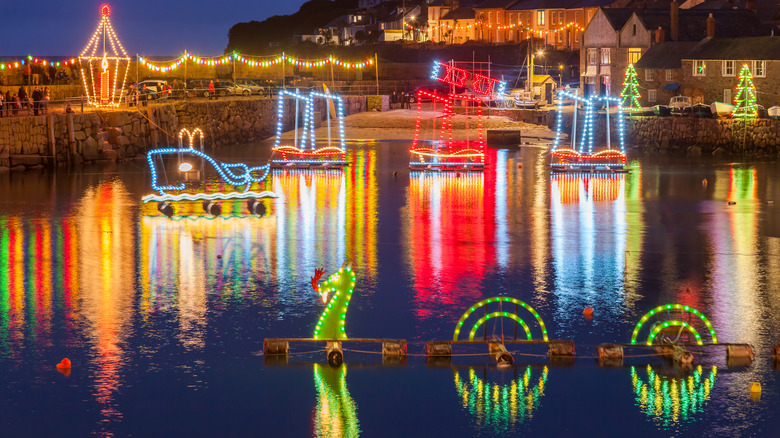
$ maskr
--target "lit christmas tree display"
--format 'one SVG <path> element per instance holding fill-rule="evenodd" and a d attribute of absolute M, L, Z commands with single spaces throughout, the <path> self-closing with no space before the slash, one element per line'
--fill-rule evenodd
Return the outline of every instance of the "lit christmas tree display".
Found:
<path fill-rule="evenodd" d="M 79 63 L 84 90 L 90 105 L 102 107 L 118 106 L 121 101 L 130 59 L 114 32 L 109 18 L 110 14 L 110 9 L 108 5 L 101 5 L 101 19 L 95 32 L 79 57 Z"/>
<path fill-rule="evenodd" d="M 752 80 L 752 75 L 748 66 L 743 64 L 739 77 L 739 83 L 736 89 L 736 96 L 734 99 L 735 107 L 732 114 L 735 117 L 744 119 L 757 117 L 756 90 Z"/>
<path fill-rule="evenodd" d="M 624 74 L 625 78 L 623 83 L 624 87 L 621 93 L 622 103 L 622 107 L 630 110 L 640 110 L 641 106 L 638 99 L 642 96 L 639 94 L 638 87 L 637 75 L 633 64 L 629 64 Z"/>

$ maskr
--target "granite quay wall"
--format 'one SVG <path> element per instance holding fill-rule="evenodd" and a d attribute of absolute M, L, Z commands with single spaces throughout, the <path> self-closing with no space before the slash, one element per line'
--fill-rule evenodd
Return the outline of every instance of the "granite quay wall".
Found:
<path fill-rule="evenodd" d="M 735 119 L 714 119 L 690 117 L 630 117 L 628 123 L 628 138 L 633 147 L 649 151 L 681 151 L 693 156 L 705 153 L 722 153 L 756 155 L 774 155 L 780 153 L 780 120 L 770 119 L 758 119 L 746 121 Z"/>
<path fill-rule="evenodd" d="M 780 153 L 780 120 L 766 119 L 744 120 L 725 118 L 633 116 L 626 118 L 625 142 L 627 148 L 635 148 L 649 152 L 660 151 L 670 153 L 686 153 L 692 155 L 719 153 L 754 155 L 771 155 Z M 553 131 L 557 126 L 556 111 L 548 111 L 548 118 L 540 114 L 525 115 L 521 114 L 508 115 L 514 119 L 548 126 Z M 595 144 L 605 143 L 604 115 L 599 115 L 596 122 Z M 568 136 L 571 132 L 571 114 L 562 121 L 562 132 Z M 619 138 L 617 123 L 611 125 L 611 136 L 613 143 Z M 578 126 L 583 126 L 585 116 L 579 111 L 578 116 Z M 528 112 L 532 110 L 509 110 L 507 111 Z"/>
<path fill-rule="evenodd" d="M 212 150 L 226 145 L 263 140 L 276 134 L 278 103 L 276 99 L 229 99 L 212 101 L 204 100 L 180 101 L 121 111 L 93 111 L 82 113 L 5 118 L 0 119 L 0 168 L 22 167 L 62 164 L 77 164 L 101 159 L 114 160 L 141 157 L 152 147 L 179 145 L 177 135 L 180 128 L 200 128 L 205 134 L 204 145 Z M 367 96 L 344 96 L 344 110 L 347 115 L 367 111 Z M 294 126 L 295 102 L 286 98 L 282 116 L 283 130 L 291 130 Z M 315 124 L 320 125 L 326 118 L 326 101 L 318 100 L 314 107 Z"/>

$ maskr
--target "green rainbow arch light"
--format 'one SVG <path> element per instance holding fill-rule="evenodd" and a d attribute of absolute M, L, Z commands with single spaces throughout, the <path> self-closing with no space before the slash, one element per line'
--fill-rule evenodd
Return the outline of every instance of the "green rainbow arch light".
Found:
<path fill-rule="evenodd" d="M 474 325 L 469 335 L 469 340 L 473 340 L 478 329 L 478 328 L 488 320 L 492 318 L 499 317 L 507 317 L 512 319 L 522 326 L 526 334 L 527 340 L 532 340 L 532 336 L 530 330 L 528 326 L 524 321 L 514 314 L 507 312 L 498 311 L 489 314 L 479 319 Z"/>
<path fill-rule="evenodd" d="M 680 326 L 684 328 L 694 335 L 697 345 L 703 345 L 700 334 L 698 332 L 694 327 L 687 323 L 682 321 L 675 320 L 671 320 L 655 326 L 652 330 L 648 338 L 647 345 L 652 345 L 653 341 L 658 334 L 664 329 L 668 327 Z"/>
<path fill-rule="evenodd" d="M 631 344 L 636 344 L 639 333 L 644 324 L 651 317 L 663 311 L 678 311 L 692 314 L 700 318 L 709 331 L 713 344 L 717 344 L 717 337 L 714 328 L 706 316 L 693 307 L 677 304 L 666 304 L 653 309 L 644 315 L 637 324 L 632 332 Z M 696 330 L 689 323 L 684 323 L 684 327 L 696 337 L 697 343 L 702 344 L 701 338 Z M 682 321 L 673 320 L 664 322 L 678 326 L 683 325 Z M 657 333 L 650 335 L 648 345 L 650 344 Z M 659 331 L 663 329 L 663 324 L 660 324 L 661 328 L 655 327 Z"/>
<path fill-rule="evenodd" d="M 537 312 L 531 306 L 520 300 L 509 297 L 491 297 L 478 302 L 470 307 L 461 317 L 456 325 L 455 331 L 453 337 L 453 341 L 457 341 L 464 323 L 477 309 L 484 307 L 492 303 L 511 303 L 519 306 L 530 312 L 534 317 L 539 325 L 542 332 L 542 337 L 544 341 L 549 341 L 548 333 L 544 322 Z M 469 339 L 472 341 L 477 328 L 490 318 L 499 317 L 508 317 L 514 320 L 523 326 L 528 340 L 532 340 L 530 329 L 526 323 L 514 313 L 510 312 L 501 311 L 491 313 L 483 317 L 474 325 L 470 334 Z"/>

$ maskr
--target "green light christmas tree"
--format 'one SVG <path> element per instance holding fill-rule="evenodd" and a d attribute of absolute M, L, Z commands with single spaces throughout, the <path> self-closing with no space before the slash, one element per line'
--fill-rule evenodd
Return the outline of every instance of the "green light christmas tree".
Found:
<path fill-rule="evenodd" d="M 756 90 L 752 80 L 752 75 L 748 66 L 743 64 L 739 77 L 739 83 L 736 89 L 737 94 L 734 99 L 735 107 L 732 114 L 734 117 L 743 119 L 754 118 L 757 116 L 756 94 Z"/>
<path fill-rule="evenodd" d="M 625 78 L 623 83 L 624 87 L 620 95 L 623 100 L 622 103 L 622 107 L 631 110 L 641 110 L 641 106 L 638 99 L 642 96 L 639 93 L 637 85 L 638 85 L 637 75 L 633 64 L 629 64 L 624 74 Z"/>

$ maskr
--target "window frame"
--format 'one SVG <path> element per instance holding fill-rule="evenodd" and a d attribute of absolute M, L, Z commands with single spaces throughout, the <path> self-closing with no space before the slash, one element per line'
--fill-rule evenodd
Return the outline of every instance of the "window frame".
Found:
<path fill-rule="evenodd" d="M 766 76 L 766 61 L 764 60 L 755 60 L 753 61 L 752 62 L 752 73 L 753 77 L 760 78 L 765 78 Z M 761 68 L 761 74 L 758 74 L 757 66 L 759 65 L 760 62 Z"/>
<path fill-rule="evenodd" d="M 706 76 L 706 64 L 704 60 L 693 60 L 693 70 L 692 75 L 697 77 L 701 77 Z"/>
<path fill-rule="evenodd" d="M 645 81 L 654 81 L 654 71 L 650 69 L 646 69 L 645 72 Z"/>
<path fill-rule="evenodd" d="M 648 102 L 651 103 L 656 103 L 657 101 L 657 90 L 655 89 L 648 89 Z"/>
<path fill-rule="evenodd" d="M 736 61 L 732 60 L 724 60 L 720 62 L 722 67 L 722 73 L 721 71 L 723 77 L 736 77 Z M 731 71 L 729 74 L 729 67 Z"/>
<path fill-rule="evenodd" d="M 599 53 L 599 57 L 600 65 L 611 65 L 611 49 L 609 48 L 601 48 Z"/>
<path fill-rule="evenodd" d="M 599 49 L 597 48 L 587 48 L 586 51 L 586 65 L 598 65 L 599 57 Z"/>
<path fill-rule="evenodd" d="M 674 77 L 674 70 L 668 69 L 666 71 L 666 81 L 668 82 L 672 82 L 675 80 Z"/>
<path fill-rule="evenodd" d="M 628 48 L 628 63 L 630 64 L 634 64 L 641 58 L 642 54 L 641 52 L 641 48 Z M 636 54 L 636 58 L 637 59 L 633 60 L 632 59 Z"/>
<path fill-rule="evenodd" d="M 546 11 L 542 9 L 543 10 L 537 10 L 536 19 L 538 27 L 539 26 L 545 26 L 545 13 Z"/>

